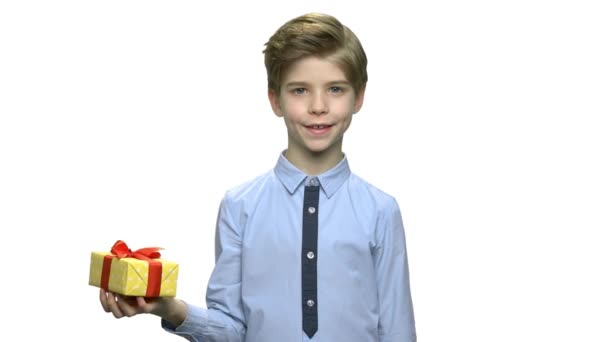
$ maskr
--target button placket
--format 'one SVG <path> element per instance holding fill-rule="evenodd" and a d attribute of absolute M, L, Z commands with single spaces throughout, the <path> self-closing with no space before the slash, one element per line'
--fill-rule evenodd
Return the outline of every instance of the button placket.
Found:
<path fill-rule="evenodd" d="M 315 253 L 317 250 L 318 226 L 318 219 L 319 197 L 320 189 L 318 180 L 315 178 L 310 178 L 305 187 L 303 209 L 302 244 L 302 259 L 301 263 L 302 269 L 302 322 L 303 330 L 310 339 L 314 336 L 318 328 L 317 267 L 317 259 Z"/>

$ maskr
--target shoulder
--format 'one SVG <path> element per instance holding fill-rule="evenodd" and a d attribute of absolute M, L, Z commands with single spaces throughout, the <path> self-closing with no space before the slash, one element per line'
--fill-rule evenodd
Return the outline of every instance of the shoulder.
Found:
<path fill-rule="evenodd" d="M 225 192 L 220 204 L 218 221 L 227 220 L 232 222 L 235 227 L 244 227 L 250 214 L 258 203 L 261 196 L 273 181 L 273 172 L 269 171 L 257 176 L 229 189 Z M 239 229 L 239 234 L 241 233 Z"/>
<path fill-rule="evenodd" d="M 373 227 L 374 246 L 380 246 L 386 237 L 393 237 L 397 234 L 403 234 L 403 223 L 400 209 L 396 198 L 385 191 L 375 186 L 358 176 L 351 174 L 349 182 L 351 200 L 355 209 L 355 215 L 363 222 L 365 226 Z"/>
<path fill-rule="evenodd" d="M 396 198 L 387 192 L 381 189 L 353 173 L 352 172 L 348 183 L 349 191 L 357 200 L 367 204 L 369 208 L 378 213 L 387 212 L 398 210 L 398 204 Z"/>
<path fill-rule="evenodd" d="M 349 195 L 354 214 L 364 229 L 368 229 L 372 240 L 371 246 L 375 248 L 382 245 L 387 236 L 393 236 L 394 231 L 403 231 L 403 225 L 399 208 L 396 198 L 390 194 L 356 175 L 352 174 L 348 181 L 349 191 Z"/>
<path fill-rule="evenodd" d="M 227 190 L 222 201 L 225 204 L 234 204 L 246 202 L 251 199 L 257 198 L 274 180 L 274 173 L 272 169 L 262 174 L 258 175 L 235 186 Z"/>

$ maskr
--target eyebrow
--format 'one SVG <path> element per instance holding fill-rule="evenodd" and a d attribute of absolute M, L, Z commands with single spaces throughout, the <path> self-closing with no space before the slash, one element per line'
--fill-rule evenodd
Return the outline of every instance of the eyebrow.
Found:
<path fill-rule="evenodd" d="M 309 83 L 302 81 L 293 81 L 295 82 L 290 82 L 285 85 L 285 87 L 296 87 L 307 86 L 310 84 Z M 350 86 L 349 82 L 345 80 L 337 80 L 335 81 L 331 81 L 326 83 L 326 85 L 331 86 L 337 85 L 346 86 Z"/>

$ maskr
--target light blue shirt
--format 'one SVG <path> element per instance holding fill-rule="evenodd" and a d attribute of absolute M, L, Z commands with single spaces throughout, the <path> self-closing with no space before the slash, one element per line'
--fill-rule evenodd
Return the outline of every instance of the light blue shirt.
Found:
<path fill-rule="evenodd" d="M 321 188 L 318 211 L 317 296 L 318 330 L 310 340 L 302 328 L 301 284 L 303 195 L 306 182 L 311 178 L 295 167 L 282 154 L 273 170 L 227 192 L 220 205 L 216 235 L 216 264 L 209 281 L 206 298 L 208 309 L 188 304 L 187 318 L 180 326 L 174 327 L 164 320 L 162 324 L 166 330 L 194 341 L 284 342 L 305 341 L 336 342 L 415 342 L 416 338 L 404 229 L 399 207 L 395 199 L 351 173 L 346 157 L 329 171 L 316 176 Z"/>

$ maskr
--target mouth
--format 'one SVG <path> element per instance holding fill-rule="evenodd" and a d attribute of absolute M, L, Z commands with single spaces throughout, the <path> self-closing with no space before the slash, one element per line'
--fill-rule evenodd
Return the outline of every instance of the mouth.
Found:
<path fill-rule="evenodd" d="M 329 132 L 331 128 L 333 125 L 324 124 L 322 125 L 309 125 L 305 126 L 310 133 L 317 136 L 323 135 Z"/>
<path fill-rule="evenodd" d="M 316 129 L 320 130 L 328 128 L 329 128 L 333 125 L 309 125 L 305 127 L 308 127 L 306 128 L 312 129 Z"/>

